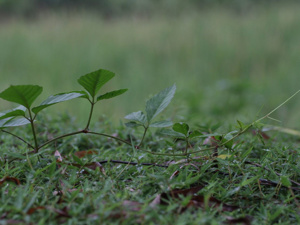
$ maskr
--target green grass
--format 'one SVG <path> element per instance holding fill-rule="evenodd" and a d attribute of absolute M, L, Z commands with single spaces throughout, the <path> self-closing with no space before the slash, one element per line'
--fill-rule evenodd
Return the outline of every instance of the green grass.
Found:
<path fill-rule="evenodd" d="M 177 89 L 174 99 L 163 115 L 175 122 L 188 122 L 192 130 L 196 129 L 203 132 L 226 133 L 236 129 L 236 118 L 246 123 L 254 121 L 258 114 L 262 116 L 299 89 L 300 12 L 296 5 L 276 5 L 268 8 L 256 8 L 244 14 L 216 8 L 198 13 L 194 12 L 174 18 L 159 16 L 147 19 L 128 18 L 123 20 L 104 21 L 96 16 L 82 13 L 76 15 L 48 14 L 35 21 L 12 20 L 0 23 L 0 60 L 1 92 L 11 84 L 37 84 L 45 87 L 41 100 L 52 94 L 79 89 L 76 80 L 79 76 L 100 68 L 105 68 L 117 73 L 116 77 L 103 91 L 129 87 L 128 93 L 96 107 L 91 129 L 139 143 L 143 135 L 142 130 L 125 128 L 122 118 L 129 113 L 144 108 L 145 101 L 150 95 L 176 83 Z M 234 149 L 219 148 L 219 155 L 233 155 L 228 159 L 214 158 L 212 150 L 189 156 L 193 165 L 184 163 L 185 157 L 162 156 L 148 153 L 103 137 L 84 135 L 78 135 L 52 143 L 40 151 L 42 158 L 32 154 L 19 155 L 28 151 L 27 146 L 5 133 L 0 133 L 0 224 L 20 223 L 29 224 L 218 224 L 228 222 L 228 218 L 252 218 L 252 224 L 299 224 L 299 184 L 292 183 L 293 189 L 287 187 L 286 177 L 299 183 L 299 137 L 275 131 L 266 132 L 270 139 L 262 139 L 251 130 L 236 139 Z M 88 117 L 89 105 L 79 100 L 55 106 L 46 113 L 41 113 L 36 123 L 39 141 L 45 141 L 57 136 L 81 129 Z M 187 189 L 196 186 L 204 187 L 196 193 L 206 199 L 214 197 L 224 204 L 238 207 L 233 212 L 222 211 L 222 206 L 214 208 L 204 201 L 195 201 L 197 206 L 184 210 L 190 196 L 175 198 L 172 194 L 167 197 L 169 202 L 151 207 L 151 203 L 160 193 L 168 193 L 174 189 Z M 154 153 L 182 153 L 186 143 L 177 142 L 154 129 L 146 137 L 143 147 Z M 299 95 L 271 116 L 283 121 L 278 126 L 299 129 Z M 104 160 L 119 160 L 139 163 L 135 165 L 111 163 L 102 163 L 105 174 L 98 169 L 88 169 L 85 164 Z M 74 152 L 92 150 L 98 153 L 82 158 L 80 168 L 71 165 L 80 161 L 72 156 Z M 32 140 L 30 126 L 10 130 L 27 140 Z M 204 138 L 192 140 L 195 151 L 203 147 Z M 146 166 L 141 163 L 164 164 L 171 161 L 177 162 L 167 167 Z M 7 176 L 18 179 L 19 185 L 1 180 Z M 55 150 L 59 151 L 63 159 L 62 163 L 56 163 Z M 0 110 L 7 110 L 10 106 L 1 99 Z M 67 110 L 72 117 L 62 113 Z"/>
<path fill-rule="evenodd" d="M 230 218 L 251 218 L 252 224 L 296 224 L 300 223 L 299 210 L 299 205 L 293 195 L 299 200 L 299 185 L 292 184 L 294 190 L 289 190 L 282 182 L 283 176 L 299 182 L 299 147 L 295 138 L 275 132 L 269 132 L 270 138 L 262 143 L 258 137 L 249 132 L 236 139 L 234 149 L 219 148 L 219 155 L 234 153 L 232 158 L 222 159 L 212 157 L 213 152 L 207 151 L 190 156 L 191 164 L 184 162 L 185 158 L 155 155 L 146 153 L 141 150 L 134 150 L 129 146 L 118 143 L 110 139 L 83 135 L 74 136 L 51 144 L 41 151 L 43 158 L 38 159 L 35 155 L 20 156 L 16 155 L 28 151 L 26 146 L 4 133 L 0 134 L 1 142 L 0 175 L 1 179 L 7 176 L 20 180 L 20 186 L 10 182 L 3 182 L 0 188 L 0 206 L 1 224 L 9 224 L 13 221 L 23 224 L 56 224 L 61 223 L 72 224 L 221 224 Z M 158 204 L 153 208 L 151 204 L 158 194 L 165 193 L 175 189 L 187 189 L 200 186 L 203 188 L 195 193 L 205 198 L 214 197 L 224 204 L 237 207 L 235 211 L 222 211 L 222 206 L 214 208 L 209 204 L 205 206 L 205 201 L 196 201 L 196 206 L 184 210 L 190 199 L 184 196 L 177 198 L 167 195 L 169 200 L 164 204 Z M 72 118 L 66 115 L 62 118 L 45 117 L 41 119 L 51 124 L 48 128 L 41 123 L 36 124 L 39 140 L 46 140 L 52 137 L 78 129 Z M 146 137 L 143 147 L 148 149 L 155 153 L 172 153 L 172 149 L 179 154 L 186 143 L 176 142 L 154 130 Z M 94 124 L 96 131 L 115 135 L 124 139 L 131 137 L 134 143 L 139 143 L 142 136 L 142 131 L 113 125 L 108 120 Z M 100 162 L 104 160 L 122 160 L 128 162 L 138 162 L 138 165 L 107 163 L 102 164 L 105 174 L 99 170 L 88 169 L 85 165 L 92 162 Z M 78 168 L 70 164 L 79 162 L 71 156 L 74 152 L 92 150 L 97 153 L 81 159 L 82 166 Z M 13 131 L 25 139 L 31 139 L 29 126 Z M 203 148 L 204 138 L 192 140 L 193 149 Z M 165 165 L 169 161 L 177 162 L 167 168 L 152 166 L 143 166 L 142 163 L 149 163 Z M 58 150 L 63 158 L 61 163 L 56 163 L 55 150 Z M 200 131 L 208 131 L 203 126 Z M 178 175 L 172 175 L 178 170 Z"/>
<path fill-rule="evenodd" d="M 218 120 L 233 122 L 238 118 L 251 121 L 263 106 L 262 113 L 266 112 L 297 90 L 299 86 L 298 78 L 300 69 L 299 60 L 300 32 L 298 28 L 300 23 L 299 5 L 275 5 L 271 7 L 259 7 L 243 14 L 220 8 L 197 12 L 191 12 L 175 17 L 154 16 L 148 19 L 142 18 L 125 18 L 121 20 L 111 20 L 105 21 L 96 16 L 87 13 L 71 14 L 45 14 L 37 20 L 31 21 L 13 20 L 0 23 L 0 68 L 1 78 L 0 89 L 3 90 L 11 84 L 37 83 L 45 88 L 43 97 L 66 90 L 75 90 L 79 87 L 74 80 L 81 75 L 100 68 L 105 68 L 117 73 L 118 77 L 109 88 L 129 88 L 129 93 L 108 104 L 104 103 L 96 108 L 100 114 L 112 115 L 112 120 L 116 122 L 129 112 L 141 108 L 150 94 L 176 83 L 178 88 L 175 109 L 189 121 Z M 300 121 L 298 113 L 300 106 L 298 99 L 279 111 L 276 117 L 281 119 L 286 126 L 299 127 Z M 70 105 L 58 106 L 57 111 L 61 109 L 74 113 L 80 121 L 85 120 L 86 110 L 85 104 L 79 108 Z M 0 111 L 9 108 L 6 102 L 0 101 Z"/>

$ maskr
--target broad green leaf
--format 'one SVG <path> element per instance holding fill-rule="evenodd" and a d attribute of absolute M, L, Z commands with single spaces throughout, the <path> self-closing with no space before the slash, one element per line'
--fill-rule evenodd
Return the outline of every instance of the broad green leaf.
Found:
<path fill-rule="evenodd" d="M 93 99 L 102 86 L 115 76 L 115 74 L 114 73 L 107 70 L 100 69 L 100 70 L 95 71 L 80 77 L 78 80 L 78 83 L 86 89 Z"/>
<path fill-rule="evenodd" d="M 4 127 L 11 127 L 22 126 L 30 123 L 30 121 L 25 118 L 14 118 L 10 120 L 4 124 Z"/>
<path fill-rule="evenodd" d="M 173 125 L 172 121 L 163 120 L 165 121 L 161 121 L 155 122 L 149 125 L 149 127 L 156 127 L 158 128 L 169 127 Z"/>
<path fill-rule="evenodd" d="M 161 133 L 161 134 L 170 136 L 178 138 L 186 138 L 184 134 L 177 132 L 173 130 L 165 129 L 166 130 L 162 130 Z"/>
<path fill-rule="evenodd" d="M 18 116 L 25 116 L 26 107 L 25 109 L 25 107 L 21 105 L 22 106 L 18 106 L 18 107 L 4 112 L 0 112 L 0 120 L 6 118 Z"/>
<path fill-rule="evenodd" d="M 200 132 L 196 130 L 192 132 L 189 136 L 189 138 L 202 137 L 203 137 L 203 134 Z"/>
<path fill-rule="evenodd" d="M 134 121 L 140 123 L 144 125 L 146 122 L 146 118 L 145 114 L 141 111 L 137 111 L 139 112 L 134 112 L 129 114 L 124 117 L 125 119 Z"/>
<path fill-rule="evenodd" d="M 174 85 L 170 87 L 165 89 L 156 95 L 154 96 L 146 102 L 146 110 L 148 123 L 150 123 L 153 118 L 154 118 L 161 112 L 166 108 L 171 101 L 174 96 L 176 88 L 176 87 L 175 83 Z"/>
<path fill-rule="evenodd" d="M 129 89 L 121 89 L 119 90 L 108 92 L 104 94 L 97 97 L 97 101 L 103 100 L 105 99 L 109 99 L 115 97 L 124 93 Z"/>
<path fill-rule="evenodd" d="M 175 123 L 172 128 L 175 132 L 181 133 L 185 136 L 188 137 L 189 128 L 188 124 L 184 123 Z"/>
<path fill-rule="evenodd" d="M 86 94 L 86 92 L 82 91 L 73 91 L 71 92 L 62 93 L 54 95 L 53 95 L 49 97 L 38 106 L 33 108 L 32 111 L 36 114 L 45 108 L 55 104 L 58 103 L 81 97 L 85 96 Z"/>
<path fill-rule="evenodd" d="M 129 127 L 134 128 L 132 127 L 144 126 L 142 124 L 132 121 L 124 124 L 126 125 L 124 126 Z"/>
<path fill-rule="evenodd" d="M 29 110 L 31 106 L 34 101 L 41 93 L 43 89 L 43 88 L 37 85 L 11 85 L 11 86 L 2 92 L 0 94 L 0 98 L 4 99 L 8 101 L 17 103 L 24 106 L 25 107 Z"/>
<path fill-rule="evenodd" d="M 291 183 L 288 177 L 286 176 L 282 176 L 281 175 L 280 180 L 283 186 L 287 187 L 291 187 L 292 184 Z"/>

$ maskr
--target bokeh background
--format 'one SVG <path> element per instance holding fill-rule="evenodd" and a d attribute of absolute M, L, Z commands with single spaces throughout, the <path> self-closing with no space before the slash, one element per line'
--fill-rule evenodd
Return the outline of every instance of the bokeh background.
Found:
<path fill-rule="evenodd" d="M 76 82 L 80 76 L 101 68 L 110 70 L 116 73 L 116 77 L 103 88 L 102 92 L 123 88 L 130 88 L 127 93 L 117 98 L 101 102 L 96 108 L 95 119 L 102 115 L 106 115 L 117 124 L 126 114 L 143 109 L 146 100 L 152 95 L 176 82 L 177 88 L 176 95 L 168 110 L 164 113 L 165 117 L 173 117 L 177 121 L 204 123 L 208 121 L 233 124 L 238 119 L 248 123 L 274 108 L 300 88 L 300 5 L 298 1 L 228 0 L 221 1 L 203 0 L 84 0 L 0 0 L 0 91 L 12 84 L 37 84 L 44 87 L 44 91 L 37 101 L 39 103 L 51 94 L 82 89 Z M 300 94 L 272 116 L 282 121 L 276 125 L 300 129 Z M 85 122 L 89 109 L 88 104 L 78 99 L 67 103 L 62 103 L 44 111 L 52 114 L 66 112 L 76 117 L 79 123 Z M 0 110 L 6 110 L 12 105 L 0 99 Z"/>

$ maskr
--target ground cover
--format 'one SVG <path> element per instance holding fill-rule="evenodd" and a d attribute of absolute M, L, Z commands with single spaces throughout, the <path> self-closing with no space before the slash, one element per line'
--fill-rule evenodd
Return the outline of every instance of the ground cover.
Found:
<path fill-rule="evenodd" d="M 251 124 L 244 124 L 240 121 L 224 133 L 220 132 L 220 124 L 211 123 L 206 121 L 201 125 L 189 125 L 180 121 L 174 121 L 172 128 L 162 130 L 160 127 L 171 127 L 170 121 L 153 122 L 152 119 L 164 110 L 174 95 L 176 86 L 172 86 L 153 96 L 146 104 L 145 115 L 140 111 L 129 114 L 125 118 L 131 122 L 117 126 L 111 124 L 110 120 L 106 118 L 96 123 L 90 123 L 90 116 L 86 128 L 76 126 L 73 118 L 67 115 L 58 117 L 41 114 L 35 119 L 35 136 L 39 143 L 48 143 L 41 148 L 27 142 L 33 138 L 30 126 L 11 131 L 6 128 L 1 133 L 0 183 L 1 187 L 0 224 L 173 224 L 296 224 L 300 222 L 299 188 L 299 136 L 295 130 L 273 129 L 262 124 L 262 119 L 269 118 L 272 112 Z M 89 84 L 90 80 L 104 76 L 113 77 L 110 73 L 100 71 L 100 75 L 94 72 L 78 79 L 79 83 L 83 85 L 93 99 L 98 85 Z M 0 94 L 1 98 L 9 98 L 14 100 L 12 90 L 25 89 L 25 87 L 12 86 Z M 29 109 L 36 113 L 54 103 L 46 101 L 39 106 Z M 111 96 L 115 96 L 117 92 L 111 94 L 99 95 L 98 100 Z M 27 104 L 26 96 L 21 98 L 20 104 Z M 4 117 L 13 115 L 11 111 L 0 115 Z M 57 139 L 56 136 L 65 136 L 65 139 Z M 22 138 L 16 142 L 16 135 Z M 1 125 L 10 124 L 14 119 Z M 12 94 L 7 97 L 8 91 Z"/>

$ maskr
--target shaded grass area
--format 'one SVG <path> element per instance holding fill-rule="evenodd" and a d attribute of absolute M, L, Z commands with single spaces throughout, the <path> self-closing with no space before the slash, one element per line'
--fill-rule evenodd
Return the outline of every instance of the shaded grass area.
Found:
<path fill-rule="evenodd" d="M 299 139 L 276 132 L 262 133 L 255 135 L 260 130 L 253 130 L 236 139 L 232 151 L 223 147 L 218 149 L 219 155 L 233 155 L 228 158 L 220 157 L 215 159 L 213 151 L 205 151 L 189 157 L 189 164 L 183 157 L 160 156 L 152 155 L 110 139 L 86 135 L 80 135 L 58 141 L 48 146 L 41 151 L 43 157 L 38 159 L 36 155 L 19 155 L 29 150 L 24 144 L 1 132 L 0 182 L 1 202 L 0 207 L 1 223 L 48 224 L 66 223 L 71 224 L 216 224 L 226 223 L 238 224 L 237 219 L 246 224 L 296 224 L 300 223 L 299 208 Z M 64 118 L 41 117 L 37 126 L 39 141 L 45 141 L 59 135 L 80 129 L 74 125 L 74 119 L 64 114 Z M 160 130 L 153 130 L 145 139 L 143 147 L 155 153 L 180 153 L 185 147 L 185 143 L 173 140 L 161 134 Z M 142 136 L 142 131 L 113 125 L 106 119 L 93 125 L 95 131 L 107 133 L 123 139 L 139 143 Z M 194 149 L 204 148 L 203 144 L 209 145 L 209 139 L 199 138 L 190 142 Z M 29 126 L 13 131 L 27 140 L 31 139 Z M 191 127 L 202 132 L 219 132 L 216 126 L 211 123 L 209 127 Z M 126 164 L 112 163 L 112 160 L 126 161 Z M 289 189 L 285 179 L 294 181 Z M 103 162 L 102 166 L 89 167 L 97 162 Z M 183 194 L 187 188 L 192 195 Z M 180 190 L 178 195 L 170 190 Z M 149 163 L 153 166 L 144 166 L 143 163 Z M 164 165 L 168 167 L 159 167 L 154 164 Z M 44 123 L 52 124 L 45 128 Z M 129 165 L 133 162 L 137 162 L 137 165 Z"/>
<path fill-rule="evenodd" d="M 129 18 L 105 21 L 95 15 L 84 13 L 68 15 L 51 13 L 43 15 L 36 21 L 11 20 L 0 24 L 0 68 L 1 78 L 0 89 L 4 90 L 9 84 L 23 84 L 34 83 L 44 86 L 44 95 L 40 98 L 40 102 L 51 94 L 78 89 L 75 79 L 81 75 L 100 68 L 105 68 L 117 73 L 118 77 L 110 88 L 129 88 L 129 92 L 108 104 L 104 103 L 97 107 L 97 111 L 111 116 L 115 124 L 127 113 L 143 107 L 145 98 L 150 94 L 176 83 L 178 90 L 174 105 L 175 111 L 184 116 L 184 120 L 200 122 L 221 120 L 230 124 L 238 118 L 241 120 L 252 121 L 262 106 L 261 114 L 268 111 L 299 88 L 298 75 L 300 68 L 299 60 L 300 20 L 299 6 L 295 5 L 278 5 L 257 8 L 245 13 L 238 13 L 227 9 L 215 8 L 183 14 L 177 17 L 166 17 L 159 15 L 148 18 Z M 300 107 L 298 100 L 282 108 L 275 116 L 283 121 L 283 126 L 299 127 L 300 121 L 297 113 Z M 84 104 L 79 107 L 72 103 L 57 107 L 50 112 L 68 111 L 76 115 L 78 121 L 84 121 L 87 109 Z M 0 110 L 8 109 L 7 103 L 1 101 Z"/>

